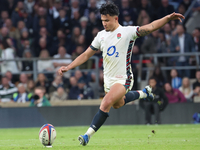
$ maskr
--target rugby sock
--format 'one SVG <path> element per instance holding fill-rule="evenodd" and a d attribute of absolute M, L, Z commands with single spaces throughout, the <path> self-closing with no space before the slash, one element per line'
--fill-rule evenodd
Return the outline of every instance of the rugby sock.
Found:
<path fill-rule="evenodd" d="M 89 137 L 90 138 L 103 124 L 109 115 L 108 113 L 104 112 L 99 109 L 99 110 L 94 117 L 90 126 L 90 127 L 86 133 Z"/>
<path fill-rule="evenodd" d="M 140 90 L 136 91 L 138 92 L 140 96 L 139 95 L 139 99 L 142 99 L 147 97 L 147 94 Z"/>
<path fill-rule="evenodd" d="M 136 91 L 129 91 L 126 95 L 125 93 L 125 97 L 124 101 L 125 101 L 124 105 L 128 103 L 137 99 L 139 99 L 140 93 Z"/>

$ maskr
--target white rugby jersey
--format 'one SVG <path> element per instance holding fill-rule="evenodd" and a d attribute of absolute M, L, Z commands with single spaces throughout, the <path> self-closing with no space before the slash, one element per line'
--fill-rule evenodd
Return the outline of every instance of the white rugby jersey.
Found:
<path fill-rule="evenodd" d="M 111 31 L 108 32 L 104 30 L 100 31 L 94 39 L 90 47 L 94 50 L 99 50 L 99 48 L 102 52 L 103 60 L 104 74 L 104 78 L 113 79 L 125 78 L 130 80 L 132 77 L 131 66 L 131 62 L 132 48 L 135 42 L 135 41 L 139 36 L 138 31 L 139 27 L 137 26 L 122 26 L 120 25 L 117 29 L 111 32 Z"/>

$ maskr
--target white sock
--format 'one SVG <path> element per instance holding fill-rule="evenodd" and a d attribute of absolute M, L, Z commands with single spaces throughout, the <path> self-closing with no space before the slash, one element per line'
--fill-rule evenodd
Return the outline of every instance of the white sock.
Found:
<path fill-rule="evenodd" d="M 142 99 L 147 97 L 147 94 L 140 90 L 136 91 L 139 92 L 140 96 L 139 95 L 139 99 Z"/>
<path fill-rule="evenodd" d="M 93 128 L 89 127 L 89 128 L 85 134 L 87 134 L 90 140 L 91 136 L 92 137 L 95 132 L 95 130 Z"/>

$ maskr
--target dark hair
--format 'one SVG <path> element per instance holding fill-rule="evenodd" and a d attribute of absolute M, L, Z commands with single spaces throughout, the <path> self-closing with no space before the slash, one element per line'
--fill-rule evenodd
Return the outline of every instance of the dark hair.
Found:
<path fill-rule="evenodd" d="M 100 14 L 105 15 L 109 14 L 111 16 L 116 16 L 114 15 L 119 16 L 119 10 L 117 6 L 112 2 L 107 2 L 109 3 L 102 4 L 100 10 Z"/>
<path fill-rule="evenodd" d="M 156 78 L 153 76 L 152 75 L 149 79 L 149 82 L 151 80 L 155 80 L 157 82 Z"/>
<path fill-rule="evenodd" d="M 200 27 L 196 27 L 195 29 L 197 29 L 200 33 Z"/>
<path fill-rule="evenodd" d="M 178 23 L 177 26 L 180 25 L 178 26 L 182 26 L 185 32 L 187 31 L 186 27 L 181 23 Z"/>
<path fill-rule="evenodd" d="M 2 42 L 1 43 L 3 47 L 3 49 L 6 49 L 10 47 L 7 41 L 8 38 L 3 38 Z"/>

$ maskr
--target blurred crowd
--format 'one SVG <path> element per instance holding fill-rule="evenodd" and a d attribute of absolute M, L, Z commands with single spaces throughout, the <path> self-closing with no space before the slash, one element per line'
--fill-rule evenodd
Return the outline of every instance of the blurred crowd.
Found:
<path fill-rule="evenodd" d="M 94 55 L 99 58 L 99 69 L 100 67 L 99 79 L 95 78 L 95 73 L 91 71 L 84 72 L 79 70 L 68 73 L 61 77 L 56 74 L 57 69 L 61 66 L 70 64 L 75 58 L 85 51 L 99 31 L 103 29 L 101 22 L 100 14 L 98 10 L 103 3 L 107 2 L 107 0 L 0 0 L 0 58 L 4 60 L 18 58 L 27 58 L 23 61 L 1 61 L 0 63 L 2 76 L 1 77 L 0 96 L 1 102 L 13 101 L 16 102 L 22 102 L 31 101 L 32 106 L 50 105 L 49 101 L 69 100 L 93 99 L 95 91 L 93 86 L 94 80 L 99 80 L 100 98 L 103 94 L 103 72 L 101 50 Z M 165 53 L 171 53 L 200 52 L 200 24 L 195 28 L 191 34 L 187 33 L 185 26 L 177 21 L 171 21 L 162 28 L 145 37 L 138 38 L 132 50 L 132 67 L 135 78 L 135 82 L 134 89 L 137 89 L 137 74 L 139 58 L 140 54 Z M 178 57 L 169 57 L 159 59 L 159 66 L 155 66 L 153 57 L 145 58 L 143 65 L 147 67 L 152 67 L 156 68 L 151 73 L 156 79 L 159 86 L 165 89 L 166 95 L 171 96 L 172 91 L 183 96 L 177 100 L 173 100 L 170 102 L 178 102 L 193 101 L 193 97 L 200 94 L 200 71 L 196 73 L 197 85 L 192 88 L 189 82 L 191 78 L 195 78 L 195 73 L 190 70 L 173 70 L 170 72 L 165 72 L 163 76 L 161 74 L 160 66 L 175 66 L 196 65 L 195 57 L 183 56 Z M 176 12 L 185 14 L 193 0 L 111 0 L 118 5 L 120 11 L 119 20 L 120 24 L 124 26 L 132 25 L 137 26 L 142 26 L 171 13 Z M 38 78 L 35 82 L 33 79 L 33 74 L 27 72 L 33 71 L 33 61 L 27 60 L 36 57 L 41 58 L 37 63 Z M 94 60 L 90 60 L 80 66 L 79 69 L 94 69 Z M 185 19 L 188 20 L 194 11 L 200 11 L 200 3 L 198 0 L 192 9 L 192 13 Z"/>

